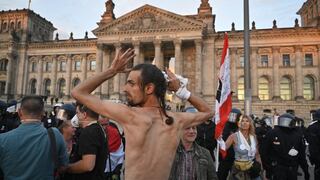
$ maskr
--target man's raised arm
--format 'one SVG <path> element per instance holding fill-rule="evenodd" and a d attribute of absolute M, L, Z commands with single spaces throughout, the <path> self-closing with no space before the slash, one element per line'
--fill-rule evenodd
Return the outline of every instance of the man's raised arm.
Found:
<path fill-rule="evenodd" d="M 81 83 L 73 89 L 71 93 L 72 97 L 97 113 L 108 117 L 117 121 L 123 121 L 126 119 L 131 118 L 122 115 L 124 114 L 129 115 L 128 107 L 122 104 L 118 104 L 105 101 L 103 101 L 99 98 L 91 94 L 95 89 L 105 81 L 113 77 L 118 73 L 125 72 L 127 63 L 135 56 L 134 51 L 135 50 L 129 49 L 123 53 L 121 50 L 117 53 L 110 67 L 105 71 L 97 74 Z"/>
<path fill-rule="evenodd" d="M 213 117 L 214 114 L 212 110 L 208 104 L 202 99 L 201 98 L 196 96 L 191 93 L 186 88 L 184 89 L 180 89 L 182 88 L 179 80 L 168 68 L 167 71 L 169 82 L 168 89 L 174 91 L 178 97 L 184 99 L 182 100 L 187 100 L 200 112 L 196 113 L 178 113 L 182 116 L 184 127 L 193 126 L 197 125 Z"/>

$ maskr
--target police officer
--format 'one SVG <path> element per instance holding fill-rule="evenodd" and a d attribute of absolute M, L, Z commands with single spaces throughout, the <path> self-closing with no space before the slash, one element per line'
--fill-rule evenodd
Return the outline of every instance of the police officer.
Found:
<path fill-rule="evenodd" d="M 255 129 L 256 135 L 258 142 L 259 145 L 258 148 L 260 155 L 263 168 L 265 169 L 266 163 L 265 165 L 266 159 L 267 155 L 268 157 L 268 152 L 266 152 L 264 147 L 266 142 L 266 136 L 268 132 L 272 129 L 272 118 L 269 116 L 264 115 L 261 119 L 257 119 L 255 122 L 256 127 Z"/>
<path fill-rule="evenodd" d="M 309 144 L 310 162 L 315 165 L 314 174 L 314 176 L 316 180 L 320 179 L 320 108 L 313 113 L 313 121 L 309 126 L 306 133 L 307 135 L 307 140 Z"/>
<path fill-rule="evenodd" d="M 197 126 L 197 135 L 196 140 L 195 140 L 197 144 L 209 150 L 211 156 L 214 161 L 215 159 L 214 154 L 214 150 L 216 147 L 217 142 L 216 141 L 214 137 L 215 133 L 215 123 L 211 120 L 213 119 L 208 119 L 208 120 L 201 124 Z M 190 112 L 190 111 L 187 107 L 186 112 Z"/>
<path fill-rule="evenodd" d="M 235 157 L 233 148 L 229 148 L 227 152 L 227 156 L 224 159 L 219 156 L 220 157 L 219 160 L 220 160 L 217 174 L 219 180 L 226 180 L 228 176 L 230 170 L 231 170 Z M 241 114 L 241 112 L 239 109 L 233 108 L 230 113 L 229 116 L 228 121 L 225 126 L 223 130 L 222 137 L 224 141 L 226 141 L 230 135 L 237 131 L 238 128 L 237 123 L 239 122 Z"/>
<path fill-rule="evenodd" d="M 305 152 L 305 145 L 303 141 L 303 137 L 300 130 L 296 126 L 296 119 L 292 114 L 286 113 L 278 117 L 278 124 L 267 134 L 265 147 L 265 151 L 268 152 L 268 156 L 266 158 L 266 175 L 268 179 L 279 180 L 297 180 L 298 166 L 301 165 L 307 165 L 306 157 Z M 307 171 L 305 174 L 305 179 L 309 180 L 309 174 Z"/>
<path fill-rule="evenodd" d="M 7 130 L 7 125 L 6 114 L 7 104 L 5 102 L 1 101 L 0 102 L 0 134 L 6 132 Z"/>

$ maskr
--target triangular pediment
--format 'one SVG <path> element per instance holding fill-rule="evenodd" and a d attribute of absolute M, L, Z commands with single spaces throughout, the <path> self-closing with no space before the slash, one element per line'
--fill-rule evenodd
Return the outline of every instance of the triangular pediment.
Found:
<path fill-rule="evenodd" d="M 115 20 L 107 24 L 101 25 L 96 29 L 92 31 L 96 36 L 118 34 L 144 33 L 166 32 L 177 31 L 188 31 L 192 30 L 193 31 L 197 30 L 202 31 L 203 27 L 205 26 L 203 22 L 187 17 L 176 14 L 150 5 L 145 5 L 131 12 L 126 14 Z"/>

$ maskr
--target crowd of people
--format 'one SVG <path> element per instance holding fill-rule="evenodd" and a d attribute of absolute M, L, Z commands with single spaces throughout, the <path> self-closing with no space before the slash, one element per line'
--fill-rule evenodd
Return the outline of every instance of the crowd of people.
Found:
<path fill-rule="evenodd" d="M 39 96 L 25 96 L 16 106 L 15 110 L 8 112 L 8 104 L 0 101 L 0 179 L 50 179 L 69 180 L 86 179 L 116 180 L 120 179 L 133 180 L 143 179 L 166 180 L 224 180 L 229 179 L 242 180 L 253 179 L 292 180 L 297 179 L 299 166 L 303 171 L 305 179 L 309 179 L 308 160 L 315 165 L 315 179 L 319 178 L 320 160 L 318 154 L 320 150 L 320 110 L 315 111 L 313 115 L 313 121 L 308 128 L 304 127 L 303 120 L 289 113 L 278 116 L 266 116 L 259 118 L 252 116 L 243 115 L 239 109 L 233 108 L 223 131 L 222 136 L 214 140 L 215 124 L 212 109 L 205 101 L 191 93 L 187 88 L 187 81 L 182 76 L 177 76 L 167 69 L 163 72 L 152 64 L 138 64 L 130 70 L 124 89 L 128 104 L 117 103 L 101 100 L 91 93 L 105 81 L 114 77 L 119 73 L 128 72 L 127 64 L 135 55 L 131 48 L 117 53 L 110 67 L 106 71 L 96 74 L 75 87 L 72 91 L 72 96 L 77 102 L 70 104 L 56 103 L 52 108 L 52 112 L 45 114 L 45 100 Z M 175 95 L 183 101 L 188 101 L 193 107 L 186 108 L 183 112 L 167 111 L 165 97 L 167 90 L 175 92 Z M 217 151 L 217 144 L 222 150 L 219 157 L 213 152 Z"/>

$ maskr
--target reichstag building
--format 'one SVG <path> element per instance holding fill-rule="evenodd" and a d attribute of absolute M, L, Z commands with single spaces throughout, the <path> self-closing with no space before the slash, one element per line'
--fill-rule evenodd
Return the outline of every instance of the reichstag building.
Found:
<path fill-rule="evenodd" d="M 27 94 L 36 94 L 50 97 L 57 97 L 64 101 L 72 101 L 70 94 L 71 89 L 85 79 L 106 69 L 119 49 L 124 46 L 134 48 L 137 55 L 130 65 L 146 62 L 153 63 L 162 68 L 174 64 L 173 68 L 175 72 L 189 78 L 189 89 L 203 98 L 214 106 L 217 83 L 217 75 L 220 63 L 224 32 L 216 32 L 215 27 L 215 18 L 208 0 L 199 1 L 198 13 L 193 15 L 179 15 L 151 5 L 145 5 L 116 19 L 113 11 L 115 6 L 112 0 L 108 0 L 105 4 L 105 11 L 101 18 L 97 28 L 92 31 L 96 38 L 88 38 L 87 33 L 83 39 L 74 39 L 71 33 L 68 39 L 60 39 L 53 24 L 40 15 L 28 9 L 0 11 L 0 95 L 2 100 L 18 99 Z M 316 0 L 307 0 L 297 12 L 302 19 L 292 22 L 292 27 L 279 28 L 276 21 L 270 22 L 270 29 L 257 29 L 253 21 L 251 27 L 251 48 L 250 53 L 251 69 L 253 113 L 260 115 L 265 111 L 282 113 L 288 110 L 293 110 L 298 116 L 309 119 L 311 110 L 320 108 L 320 2 Z M 244 65 L 243 30 L 236 30 L 233 22 L 228 29 L 231 63 L 231 83 L 233 94 L 233 106 L 243 109 L 244 91 Z M 126 74 L 121 74 L 106 82 L 93 93 L 104 99 L 123 100 L 124 96 L 121 88 L 126 79 Z M 184 107 L 183 102 L 179 102 L 175 97 L 167 96 L 173 109 Z"/>

